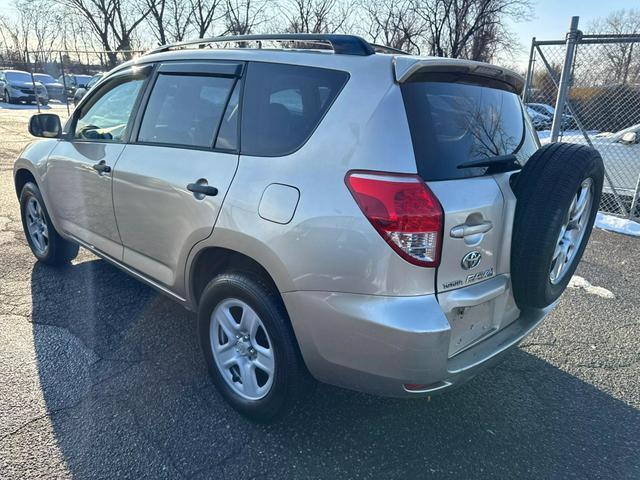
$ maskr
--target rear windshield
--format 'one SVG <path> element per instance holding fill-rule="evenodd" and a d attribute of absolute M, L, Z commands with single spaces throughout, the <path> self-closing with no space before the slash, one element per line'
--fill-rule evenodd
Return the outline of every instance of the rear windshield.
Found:
<path fill-rule="evenodd" d="M 34 74 L 34 76 L 35 80 L 45 84 L 55 83 L 56 82 L 54 78 L 48 75 L 44 74 Z"/>
<path fill-rule="evenodd" d="M 519 97 L 502 82 L 472 78 L 467 76 L 430 74 L 419 77 L 402 85 L 402 92 L 410 128 L 419 175 L 427 181 L 445 180 L 484 175 L 488 167 L 457 168 L 461 164 L 504 155 L 515 154 L 522 166 L 539 146 L 534 131 L 525 117 Z"/>

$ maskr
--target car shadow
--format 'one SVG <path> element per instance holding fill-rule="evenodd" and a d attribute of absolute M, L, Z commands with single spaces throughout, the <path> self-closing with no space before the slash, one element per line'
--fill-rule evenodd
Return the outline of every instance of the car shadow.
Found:
<path fill-rule="evenodd" d="M 640 478 L 640 458 L 637 453 L 640 433 L 640 411 L 520 348 L 507 355 L 501 364 L 488 370 L 463 387 L 428 400 L 400 400 L 380 398 L 320 385 L 303 406 L 272 425 L 253 425 L 228 408 L 209 381 L 198 347 L 195 315 L 101 260 L 90 260 L 58 270 L 36 263 L 31 275 L 33 332 L 40 383 L 56 442 L 67 469 L 75 478 L 228 478 L 423 478 L 430 475 L 439 478 Z"/>
<path fill-rule="evenodd" d="M 6 102 L 0 102 L 0 109 L 15 110 L 33 110 L 37 111 L 38 107 L 35 103 L 33 104 L 18 103 L 14 104 Z M 50 105 L 40 105 L 40 110 L 48 110 L 52 108 Z"/>

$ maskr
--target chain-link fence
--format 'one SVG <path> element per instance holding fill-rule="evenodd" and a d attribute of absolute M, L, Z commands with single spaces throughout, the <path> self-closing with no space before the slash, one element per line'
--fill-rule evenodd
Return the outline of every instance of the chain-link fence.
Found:
<path fill-rule="evenodd" d="M 141 55 L 145 52 L 135 50 L 124 51 L 61 50 L 23 52 L 9 51 L 0 51 L 0 70 L 10 70 L 29 73 L 27 84 L 31 81 L 31 85 L 26 85 L 21 81 L 16 81 L 16 88 L 4 88 L 0 93 L 0 100 L 12 104 L 22 104 L 31 103 L 37 106 L 38 110 L 56 103 L 66 105 L 69 110 L 73 107 L 92 84 L 91 80 L 97 81 L 99 75 L 122 63 Z M 19 80 L 24 78 L 16 76 Z"/>
<path fill-rule="evenodd" d="M 578 20 L 575 16 L 566 40 L 542 41 L 533 40 L 525 90 L 523 96 L 542 143 L 558 141 L 591 145 L 601 153 L 605 167 L 605 180 L 600 210 L 625 218 L 640 219 L 640 35 L 583 35 L 578 29 Z"/>

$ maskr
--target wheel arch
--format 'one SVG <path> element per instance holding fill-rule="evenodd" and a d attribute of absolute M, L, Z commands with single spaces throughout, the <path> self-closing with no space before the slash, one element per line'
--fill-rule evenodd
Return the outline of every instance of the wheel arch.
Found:
<path fill-rule="evenodd" d="M 246 271 L 258 275 L 272 287 L 279 295 L 280 291 L 275 280 L 263 265 L 253 258 L 236 250 L 218 246 L 208 246 L 197 252 L 192 261 L 188 276 L 188 289 L 193 305 L 197 307 L 202 293 L 209 281 L 217 274 L 233 270 L 237 270 Z"/>
<path fill-rule="evenodd" d="M 36 179 L 34 174 L 28 169 L 24 167 L 21 167 L 16 170 L 14 177 L 14 183 L 17 197 L 20 198 L 20 195 L 25 184 L 31 181 L 37 185 L 39 184 Z"/>

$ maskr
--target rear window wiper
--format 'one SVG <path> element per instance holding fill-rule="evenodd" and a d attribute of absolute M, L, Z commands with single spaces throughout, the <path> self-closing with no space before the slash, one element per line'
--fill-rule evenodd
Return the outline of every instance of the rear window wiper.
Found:
<path fill-rule="evenodd" d="M 522 168 L 515 154 L 510 154 L 508 155 L 501 155 L 462 163 L 457 166 L 458 169 L 488 167 L 487 173 L 500 173 Z"/>

